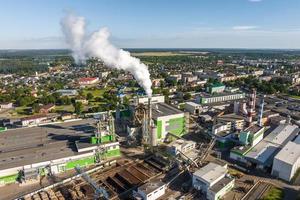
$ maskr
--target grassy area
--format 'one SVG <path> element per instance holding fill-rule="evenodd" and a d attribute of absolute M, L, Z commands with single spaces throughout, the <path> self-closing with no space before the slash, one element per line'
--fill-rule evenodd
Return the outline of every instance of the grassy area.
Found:
<path fill-rule="evenodd" d="M 63 105 L 59 106 L 55 106 L 55 112 L 74 112 L 74 106 L 72 105 Z"/>
<path fill-rule="evenodd" d="M 83 90 L 83 94 L 86 96 L 89 92 L 90 93 L 95 97 L 101 97 L 104 93 L 105 91 L 109 90 L 108 88 L 98 89 L 86 88 Z"/>
<path fill-rule="evenodd" d="M 17 107 L 14 109 L 9 111 L 9 114 L 13 117 L 24 117 L 28 115 L 29 114 L 28 112 L 30 108 L 31 110 L 31 107 L 23 106 L 21 107 Z"/>
<path fill-rule="evenodd" d="M 284 194 L 283 190 L 275 187 L 272 187 L 264 196 L 261 200 L 282 200 L 284 196 Z"/>
<path fill-rule="evenodd" d="M 296 99 L 300 99 L 300 96 L 292 95 L 290 95 L 290 97 Z"/>

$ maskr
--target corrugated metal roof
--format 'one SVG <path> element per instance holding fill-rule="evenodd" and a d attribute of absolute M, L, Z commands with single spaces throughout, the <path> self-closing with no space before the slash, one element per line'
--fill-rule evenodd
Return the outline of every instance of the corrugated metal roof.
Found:
<path fill-rule="evenodd" d="M 300 144 L 298 144 L 294 142 L 288 142 L 280 151 L 275 157 L 275 159 L 280 160 L 291 165 L 293 165 L 299 160 L 300 156 Z"/>
<path fill-rule="evenodd" d="M 223 176 L 227 173 L 227 169 L 226 168 L 214 163 L 210 163 L 208 164 L 202 168 L 196 171 L 193 175 L 198 177 L 208 182 L 209 183 L 211 183 L 215 181 L 222 176 Z"/>

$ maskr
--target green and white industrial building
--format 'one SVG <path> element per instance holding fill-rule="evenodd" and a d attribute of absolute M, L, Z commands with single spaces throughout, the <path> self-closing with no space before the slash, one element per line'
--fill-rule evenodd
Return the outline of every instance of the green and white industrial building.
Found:
<path fill-rule="evenodd" d="M 189 117 L 188 116 L 189 114 L 182 111 L 168 104 L 164 103 L 164 96 L 153 96 L 151 99 L 151 128 L 149 136 L 151 136 L 152 140 L 156 140 L 152 144 L 156 145 L 161 142 L 163 142 L 168 135 L 172 135 L 176 137 L 180 137 L 187 133 L 187 126 Z M 131 112 L 133 116 L 135 111 L 136 107 L 141 104 L 145 105 L 146 109 L 146 112 L 148 112 L 148 98 L 146 97 L 136 99 L 136 103 L 131 108 Z M 139 130 L 137 127 L 131 128 L 127 127 L 127 131 L 129 135 L 132 135 L 134 131 Z M 145 127 L 148 124 L 143 124 L 140 128 L 142 129 L 141 134 L 145 134 Z"/>
<path fill-rule="evenodd" d="M 95 126 L 95 120 L 88 119 L 78 121 L 52 125 L 22 129 L 9 130 L 0 134 L 0 140 L 3 141 L 0 147 L 0 185 L 18 182 L 25 182 L 31 179 L 37 179 L 40 177 L 45 175 L 56 174 L 70 170 L 77 166 L 83 167 L 106 161 L 113 160 L 121 155 L 119 145 L 115 140 L 114 135 L 105 135 L 100 139 L 94 137 Z"/>
<path fill-rule="evenodd" d="M 220 93 L 224 92 L 225 88 L 225 85 L 221 83 L 213 83 L 215 84 L 210 84 L 206 89 L 208 93 L 212 94 L 216 93 Z"/>
<path fill-rule="evenodd" d="M 260 169 L 271 169 L 273 162 L 275 156 L 288 142 L 293 140 L 298 134 L 300 130 L 298 126 L 289 124 L 280 124 L 270 133 L 264 138 L 263 137 L 264 134 L 258 129 L 255 134 L 245 132 L 240 136 L 241 145 L 236 147 L 230 151 L 230 158 L 238 161 L 250 164 Z"/>
<path fill-rule="evenodd" d="M 207 93 L 203 93 L 196 97 L 196 103 L 205 104 L 211 104 L 216 103 L 229 101 L 240 100 L 245 98 L 245 93 L 241 92 L 232 93 L 230 92 L 222 92 L 224 93 L 211 94 Z"/>
<path fill-rule="evenodd" d="M 163 103 L 152 104 L 152 119 L 154 122 L 155 128 L 154 130 L 156 134 L 157 139 L 158 143 L 159 141 L 163 141 L 166 137 L 168 133 L 178 136 L 183 136 L 186 132 L 186 120 L 185 113 L 167 104 Z"/>
<path fill-rule="evenodd" d="M 226 88 L 224 84 L 220 83 L 213 83 L 215 84 L 211 84 L 206 88 L 206 92 L 201 93 L 201 94 L 196 97 L 196 103 L 203 104 L 210 104 L 223 102 L 230 101 L 238 100 L 246 98 L 245 97 L 245 93 L 238 91 L 231 92 L 231 90 L 226 90 Z"/>

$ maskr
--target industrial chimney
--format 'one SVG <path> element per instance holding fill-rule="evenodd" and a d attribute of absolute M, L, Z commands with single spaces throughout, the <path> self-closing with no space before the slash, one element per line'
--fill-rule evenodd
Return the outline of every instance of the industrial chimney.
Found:
<path fill-rule="evenodd" d="M 253 119 L 253 117 L 255 113 L 255 108 L 256 94 L 256 90 L 254 89 L 252 89 L 252 93 L 249 94 L 248 106 L 247 111 L 248 111 L 246 120 L 248 128 L 250 126 L 251 126 Z"/>
<path fill-rule="evenodd" d="M 260 107 L 258 119 L 258 125 L 261 126 L 263 125 L 262 120 L 263 115 L 264 103 L 264 95 L 261 99 L 260 103 Z"/>
<path fill-rule="evenodd" d="M 149 138 L 149 143 L 151 147 L 158 145 L 156 143 L 157 140 L 156 137 L 156 130 L 153 124 L 152 119 L 152 110 L 151 97 L 149 97 L 148 100 L 148 119 L 147 130 Z"/>

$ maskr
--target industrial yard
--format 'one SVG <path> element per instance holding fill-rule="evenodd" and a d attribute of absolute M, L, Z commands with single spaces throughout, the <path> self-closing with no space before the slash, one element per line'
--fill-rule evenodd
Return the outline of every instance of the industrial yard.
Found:
<path fill-rule="evenodd" d="M 96 171 L 89 174 L 90 178 L 98 185 L 104 188 L 107 192 L 109 196 L 109 199 L 128 199 L 131 195 L 131 191 L 137 187 L 150 180 L 154 178 L 160 177 L 164 171 L 166 165 L 159 160 L 153 157 L 149 157 L 143 161 L 135 160 L 137 161 L 124 160 L 116 162 L 115 166 L 108 169 L 100 169 Z M 38 199 L 38 195 L 41 200 L 51 199 L 75 199 L 94 199 L 96 191 L 88 182 L 81 178 L 77 178 L 61 185 L 51 188 L 28 195 L 24 197 L 25 200 L 34 199 Z"/>

